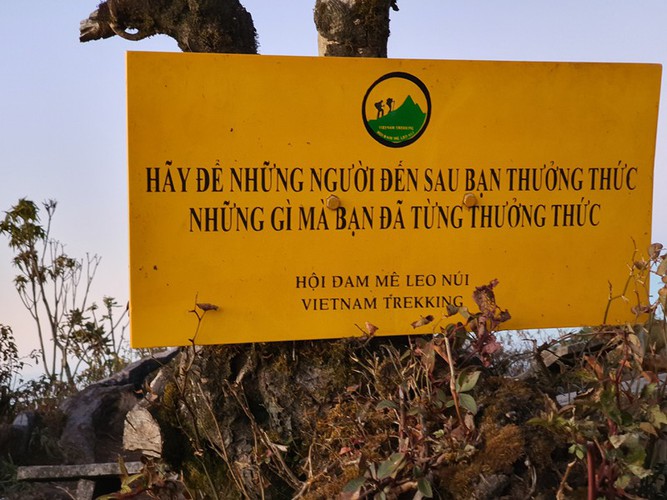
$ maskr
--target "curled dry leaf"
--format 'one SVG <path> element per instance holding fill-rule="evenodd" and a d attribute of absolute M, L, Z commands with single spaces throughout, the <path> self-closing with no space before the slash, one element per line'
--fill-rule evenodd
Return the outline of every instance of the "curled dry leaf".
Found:
<path fill-rule="evenodd" d="M 667 310 L 667 286 L 663 286 L 658 292 L 658 300 L 662 307 Z"/>
<path fill-rule="evenodd" d="M 196 303 L 196 306 L 203 311 L 216 311 L 220 309 L 218 305 L 207 303 Z"/>
<path fill-rule="evenodd" d="M 485 354 L 491 355 L 501 350 L 502 348 L 501 344 L 497 342 L 494 336 L 491 337 L 488 342 L 483 345 L 482 349 L 482 353 Z"/>
<path fill-rule="evenodd" d="M 667 256 L 662 256 L 662 260 L 658 266 L 656 273 L 660 276 L 666 276 L 667 274 Z"/>
<path fill-rule="evenodd" d="M 424 317 L 421 317 L 417 320 L 411 323 L 411 325 L 413 329 L 426 325 L 430 323 L 434 320 L 434 316 L 430 315 L 428 315 Z"/>
<path fill-rule="evenodd" d="M 497 307 L 493 290 L 498 284 L 498 280 L 494 279 L 487 285 L 477 287 L 473 293 L 473 298 L 483 315 L 493 316 Z"/>
<path fill-rule="evenodd" d="M 500 323 L 508 321 L 511 317 L 509 311 L 505 310 L 503 311 L 501 311 L 499 315 L 498 320 Z"/>
<path fill-rule="evenodd" d="M 648 252 L 650 259 L 656 259 L 660 256 L 660 252 L 663 248 L 663 245 L 660 243 L 654 243 L 649 246 L 648 251 Z"/>
<path fill-rule="evenodd" d="M 375 332 L 380 328 L 376 326 L 369 322 L 366 322 L 365 325 L 366 330 L 369 335 L 373 335 L 376 333 Z"/>

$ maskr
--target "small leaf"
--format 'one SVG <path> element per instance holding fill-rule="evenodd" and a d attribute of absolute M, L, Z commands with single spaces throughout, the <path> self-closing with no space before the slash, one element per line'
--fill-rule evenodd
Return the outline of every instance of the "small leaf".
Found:
<path fill-rule="evenodd" d="M 375 465 L 374 463 L 370 463 L 368 467 L 368 470 L 370 474 L 371 478 L 376 480 L 378 479 Z"/>
<path fill-rule="evenodd" d="M 118 456 L 118 462 L 121 478 L 126 479 L 129 475 L 125 462 L 122 457 Z"/>
<path fill-rule="evenodd" d="M 368 334 L 372 336 L 380 328 L 369 322 L 365 322 L 365 327 Z"/>
<path fill-rule="evenodd" d="M 652 382 L 648 384 L 642 389 L 641 393 L 641 397 L 645 399 L 649 399 L 649 398 L 653 397 L 657 390 L 657 383 Z M 649 372 L 645 372 L 643 373 L 647 373 Z M 655 377 L 654 373 L 653 376 Z"/>
<path fill-rule="evenodd" d="M 569 453 L 574 454 L 579 460 L 583 460 L 585 456 L 585 453 L 583 445 L 580 445 L 575 443 L 571 445 L 569 449 Z"/>
<path fill-rule="evenodd" d="M 464 416 L 464 421 L 465 425 L 470 431 L 474 431 L 476 427 L 475 424 L 474 417 L 472 413 L 469 413 Z"/>
<path fill-rule="evenodd" d="M 442 389 L 438 388 L 435 393 L 436 399 L 441 402 L 445 403 L 450 399 Z"/>
<path fill-rule="evenodd" d="M 382 400 L 377 404 L 376 409 L 380 410 L 390 408 L 395 410 L 399 410 L 399 406 L 394 402 L 389 400 Z"/>
<path fill-rule="evenodd" d="M 656 429 L 660 429 L 662 424 L 667 424 L 667 416 L 661 409 L 659 405 L 653 405 L 649 410 L 649 417 L 651 422 Z"/>
<path fill-rule="evenodd" d="M 432 488 L 430 482 L 425 478 L 423 477 L 418 480 L 418 490 L 422 495 L 423 497 L 427 498 L 431 498 L 433 497 L 433 493 Z"/>
<path fill-rule="evenodd" d="M 345 485 L 342 491 L 344 493 L 356 493 L 362 488 L 366 481 L 365 477 L 361 476 L 351 480 Z"/>
<path fill-rule="evenodd" d="M 667 310 L 667 286 L 665 286 L 658 290 L 658 299 L 663 309 Z M 666 260 L 663 262 L 667 262 L 667 258 Z"/>
<path fill-rule="evenodd" d="M 624 474 L 626 475 L 622 475 L 615 481 L 614 486 L 617 488 L 624 490 L 630 485 L 632 477 L 630 475 Z"/>
<path fill-rule="evenodd" d="M 419 327 L 424 326 L 430 323 L 435 319 L 432 315 L 428 315 L 424 317 L 421 317 L 417 320 L 411 323 L 412 328 L 415 329 Z"/>
<path fill-rule="evenodd" d="M 646 469 L 639 465 L 632 464 L 628 464 L 628 468 L 633 474 L 641 479 L 643 479 L 649 476 L 653 473 L 653 471 Z"/>
<path fill-rule="evenodd" d="M 641 430 L 647 434 L 657 437 L 658 435 L 657 431 L 656 430 L 653 425 L 652 425 L 648 422 L 641 422 L 639 425 L 640 430 Z"/>
<path fill-rule="evenodd" d="M 378 481 L 394 475 L 403 467 L 405 458 L 405 453 L 393 453 L 389 458 L 389 459 L 381 463 L 378 468 L 377 475 Z"/>
<path fill-rule="evenodd" d="M 418 406 L 413 406 L 408 410 L 407 415 L 410 416 L 422 415 L 424 414 L 424 410 Z"/>
<path fill-rule="evenodd" d="M 462 373 L 459 377 L 457 384 L 457 392 L 467 392 L 474 388 L 478 381 L 481 371 L 475 371 L 470 373 Z"/>
<path fill-rule="evenodd" d="M 132 484 L 141 479 L 145 476 L 141 473 L 138 473 L 133 475 L 125 477 L 121 482 L 121 486 L 120 491 L 122 493 L 129 493 L 133 491 Z"/>
<path fill-rule="evenodd" d="M 288 446 L 280 444 L 274 443 L 272 443 L 274 447 L 280 451 L 285 452 L 289 451 L 288 450 Z"/>
<path fill-rule="evenodd" d="M 463 306 L 458 309 L 458 313 L 466 320 L 468 320 L 471 316 L 471 315 L 467 307 Z"/>
<path fill-rule="evenodd" d="M 628 436 L 629 435 L 626 434 L 622 435 L 615 435 L 609 436 L 609 440 L 613 447 L 618 449 L 619 447 L 623 445 L 628 437 Z"/>
<path fill-rule="evenodd" d="M 219 310 L 219 306 L 209 303 L 196 303 L 196 306 L 202 310 L 203 311 L 215 311 Z"/>
<path fill-rule="evenodd" d="M 627 340 L 637 348 L 641 348 L 641 343 L 638 337 L 638 336 L 633 333 L 629 333 L 627 336 Z"/>
<path fill-rule="evenodd" d="M 473 415 L 477 413 L 477 405 L 473 397 L 468 394 L 463 393 L 459 394 L 459 398 L 461 406 L 462 406 L 472 413 Z"/>
<path fill-rule="evenodd" d="M 425 368 L 429 374 L 433 371 L 435 364 L 435 356 L 434 345 L 432 342 L 428 342 L 421 346 L 419 350 L 421 356 L 421 360 Z"/>
<path fill-rule="evenodd" d="M 667 273 L 667 257 L 666 259 L 664 255 L 658 267 L 657 268 L 656 273 L 660 276 L 665 276 Z"/>
<path fill-rule="evenodd" d="M 663 249 L 663 245 L 660 243 L 654 243 L 649 246 L 648 251 L 648 252 L 650 259 L 657 259 L 660 255 L 661 250 Z"/>

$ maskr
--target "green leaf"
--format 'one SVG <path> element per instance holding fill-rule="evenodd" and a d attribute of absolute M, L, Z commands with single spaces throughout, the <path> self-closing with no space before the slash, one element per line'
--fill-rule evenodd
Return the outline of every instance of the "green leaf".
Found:
<path fill-rule="evenodd" d="M 583 445 L 577 444 L 576 443 L 571 445 L 569 449 L 569 453 L 574 454 L 579 460 L 583 460 L 585 456 L 585 451 Z"/>
<path fill-rule="evenodd" d="M 658 438 L 658 434 L 656 430 L 653 425 L 648 422 L 640 422 L 639 425 L 639 429 L 645 433 Z"/>
<path fill-rule="evenodd" d="M 624 444 L 627 439 L 629 436 L 628 434 L 625 434 L 621 435 L 613 435 L 609 437 L 609 440 L 613 447 L 617 449 Z"/>
<path fill-rule="evenodd" d="M 389 459 L 381 463 L 378 468 L 377 475 L 378 481 L 394 475 L 404 466 L 405 460 L 405 453 L 393 453 L 389 458 Z"/>
<path fill-rule="evenodd" d="M 468 410 L 468 411 L 474 415 L 477 413 L 477 405 L 473 397 L 468 394 L 463 393 L 459 394 L 459 398 L 461 406 Z"/>
<path fill-rule="evenodd" d="M 383 409 L 390 408 L 395 410 L 399 410 L 399 406 L 394 402 L 389 400 L 382 400 L 377 404 L 376 409 L 380 410 Z"/>
<path fill-rule="evenodd" d="M 646 469 L 639 465 L 634 464 L 630 464 L 629 463 L 628 468 L 633 474 L 641 479 L 643 479 L 651 475 L 652 475 L 653 471 L 648 469 Z"/>
<path fill-rule="evenodd" d="M 375 465 L 374 463 L 370 463 L 368 469 L 369 472 L 372 478 L 376 480 L 378 479 Z"/>
<path fill-rule="evenodd" d="M 409 409 L 407 413 L 408 416 L 412 416 L 424 414 L 424 413 L 423 409 L 418 406 L 414 406 Z"/>
<path fill-rule="evenodd" d="M 467 307 L 463 306 L 458 309 L 458 313 L 465 319 L 467 320 L 469 319 L 471 315 Z"/>
<path fill-rule="evenodd" d="M 478 381 L 481 371 L 473 371 L 475 372 L 461 373 L 457 381 L 456 386 L 458 392 L 467 392 L 474 388 Z"/>
<path fill-rule="evenodd" d="M 657 384 L 655 383 L 649 383 L 651 384 L 647 384 L 642 390 L 641 393 L 641 397 L 645 399 L 648 399 L 654 396 L 657 391 Z"/>
<path fill-rule="evenodd" d="M 649 418 L 654 427 L 659 430 L 662 424 L 667 424 L 667 416 L 661 409 L 659 405 L 653 405 L 649 410 Z"/>
<path fill-rule="evenodd" d="M 614 486 L 617 488 L 624 490 L 630 485 L 632 477 L 626 474 L 621 476 L 615 481 Z"/>
<path fill-rule="evenodd" d="M 431 498 L 433 497 L 433 493 L 432 488 L 430 482 L 425 478 L 423 477 L 418 480 L 418 490 L 422 495 L 423 497 L 427 498 Z"/>
<path fill-rule="evenodd" d="M 342 491 L 344 493 L 354 493 L 360 490 L 364 485 L 366 480 L 365 477 L 361 476 L 351 480 L 345 485 Z"/>

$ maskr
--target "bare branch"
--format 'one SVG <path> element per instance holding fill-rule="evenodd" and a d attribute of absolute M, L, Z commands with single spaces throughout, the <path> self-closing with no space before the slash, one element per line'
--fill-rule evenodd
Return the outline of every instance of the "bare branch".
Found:
<path fill-rule="evenodd" d="M 108 38 L 115 35 L 127 40 L 137 41 L 159 33 L 175 38 L 182 51 L 201 52 L 249 53 L 257 53 L 256 34 L 252 18 L 238 0 L 104 0 L 89 17 L 80 23 L 80 41 L 84 42 Z"/>

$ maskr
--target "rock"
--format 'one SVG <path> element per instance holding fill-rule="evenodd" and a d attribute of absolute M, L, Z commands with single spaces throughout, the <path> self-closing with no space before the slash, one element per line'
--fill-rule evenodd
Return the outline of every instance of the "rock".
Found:
<path fill-rule="evenodd" d="M 171 362 L 179 353 L 179 349 L 175 348 L 154 354 L 152 357 L 141 359 L 129 364 L 122 370 L 109 377 L 98 382 L 94 385 L 109 386 L 113 386 L 132 385 L 136 388 L 140 388 L 146 377 L 158 369 Z"/>
<path fill-rule="evenodd" d="M 148 410 L 137 404 L 134 408 L 127 413 L 125 421 L 123 439 L 123 448 L 130 451 L 141 451 L 144 455 L 157 458 L 161 457 L 162 449 L 162 437 L 159 425 Z"/>
<path fill-rule="evenodd" d="M 125 414 L 133 408 L 139 398 L 132 385 L 116 386 L 101 386 L 96 384 L 88 387 L 64 402 L 62 409 L 67 418 L 66 423 L 60 438 L 60 445 L 67 463 L 80 464 L 111 461 L 122 449 L 121 439 Z"/>
<path fill-rule="evenodd" d="M 141 391 L 137 391 L 149 375 L 171 361 L 179 353 L 176 348 L 150 358 L 146 358 L 130 364 L 126 368 L 110 377 L 92 385 L 84 389 L 64 402 L 61 408 L 66 417 L 66 422 L 59 443 L 68 463 L 77 464 L 115 461 L 119 455 L 129 459 L 139 458 L 124 453 L 123 438 L 125 419 L 128 412 L 133 409 L 143 395 Z"/>

